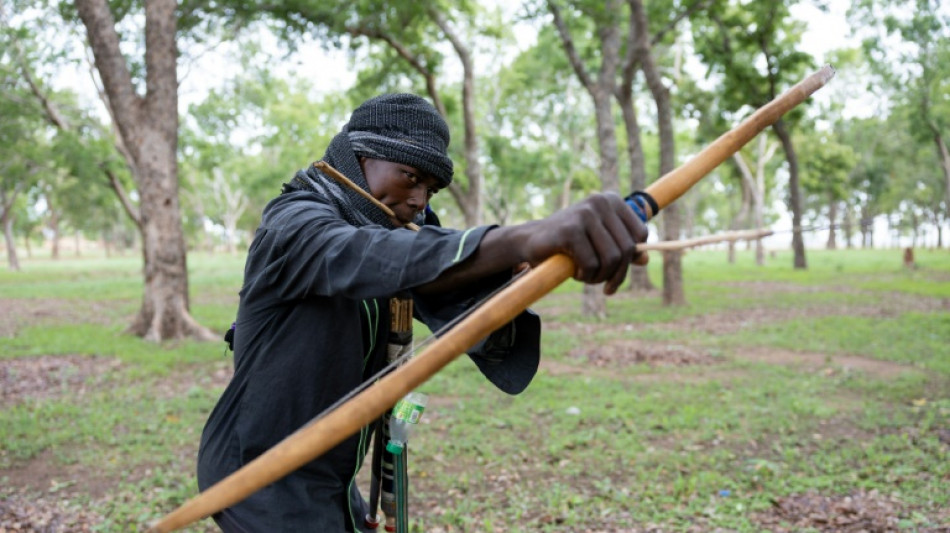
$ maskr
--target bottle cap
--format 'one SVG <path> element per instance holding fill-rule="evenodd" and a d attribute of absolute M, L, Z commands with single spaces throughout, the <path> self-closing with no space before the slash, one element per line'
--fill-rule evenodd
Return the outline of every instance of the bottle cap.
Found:
<path fill-rule="evenodd" d="M 379 515 L 374 516 L 376 517 L 371 517 L 369 513 L 366 513 L 364 520 L 364 526 L 368 529 L 376 529 L 380 523 L 380 519 Z"/>
<path fill-rule="evenodd" d="M 391 453 L 395 455 L 399 455 L 403 452 L 403 448 L 404 448 L 402 444 L 395 441 L 390 440 L 386 446 L 386 450 Z"/>

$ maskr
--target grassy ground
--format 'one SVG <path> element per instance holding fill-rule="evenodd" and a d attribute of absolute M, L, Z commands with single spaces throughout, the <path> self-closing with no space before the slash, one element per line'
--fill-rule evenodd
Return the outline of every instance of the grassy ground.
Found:
<path fill-rule="evenodd" d="M 760 269 L 746 253 L 729 265 L 722 251 L 691 252 L 684 261 L 688 306 L 664 308 L 658 294 L 621 293 L 609 301 L 609 320 L 597 323 L 580 318 L 579 286 L 569 282 L 534 306 L 545 320 L 542 369 L 526 392 L 514 398 L 492 389 L 468 360 L 461 358 L 421 388 L 432 397 L 411 449 L 413 531 L 949 531 L 950 521 L 950 252 L 917 250 L 917 270 L 903 269 L 900 251 L 810 251 L 808 271 L 793 271 L 790 257 L 780 253 Z M 158 347 L 121 334 L 141 300 L 140 264 L 132 257 L 23 261 L 24 273 L 0 272 L 0 530 L 126 531 L 166 513 L 195 493 L 193 467 L 200 428 L 229 377 L 230 362 L 221 345 L 186 342 Z M 233 321 L 243 265 L 239 257 L 191 255 L 192 311 L 201 322 L 221 332 Z M 655 257 L 650 276 L 659 284 L 659 257 Z M 207 521 L 192 529 L 211 529 Z"/>

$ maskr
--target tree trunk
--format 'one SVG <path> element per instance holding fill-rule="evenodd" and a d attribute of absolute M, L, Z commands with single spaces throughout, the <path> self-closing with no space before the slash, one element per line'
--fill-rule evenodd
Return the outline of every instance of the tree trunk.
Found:
<path fill-rule="evenodd" d="M 792 245 L 794 256 L 794 269 L 807 269 L 807 264 L 802 234 L 802 226 L 803 212 L 797 155 L 796 155 L 791 137 L 785 126 L 784 119 L 779 119 L 772 127 L 782 144 L 789 167 L 789 187 L 790 209 L 792 213 L 793 232 Z"/>
<path fill-rule="evenodd" d="M 644 190 L 646 186 L 645 158 L 643 152 L 641 140 L 641 133 L 633 101 L 631 89 L 621 88 L 621 93 L 616 96 L 622 111 L 627 137 L 627 152 L 630 169 L 630 182 L 632 191 Z M 652 291 L 656 288 L 651 280 L 646 266 L 631 265 L 629 291 Z"/>
<path fill-rule="evenodd" d="M 0 188 L 0 224 L 2 224 L 7 254 L 8 266 L 11 271 L 20 271 L 20 266 L 17 255 L 13 231 L 13 225 L 15 217 L 13 214 L 13 206 L 19 191 L 19 185 L 17 185 L 12 192 L 8 195 L 7 191 Z"/>
<path fill-rule="evenodd" d="M 630 179 L 631 191 L 637 191 L 644 190 L 646 186 L 646 178 L 645 159 L 641 139 L 641 132 L 634 104 L 632 90 L 633 73 L 624 72 L 624 81 L 618 89 L 616 97 L 622 112 L 626 132 L 627 142 L 626 148 L 630 170 Z M 630 282 L 628 287 L 629 291 L 652 291 L 657 289 L 650 278 L 647 267 L 633 264 L 630 269 Z M 635 69 L 635 57 L 629 57 L 624 69 Z"/>
<path fill-rule="evenodd" d="M 836 236 L 837 212 L 838 202 L 832 193 L 831 196 L 829 206 L 829 212 L 828 216 L 829 220 L 829 236 L 826 245 L 826 249 L 831 250 L 837 249 Z"/>
<path fill-rule="evenodd" d="M 593 100 L 597 127 L 597 136 L 600 156 L 599 173 L 603 191 L 619 193 L 619 185 L 617 145 L 611 105 L 619 60 L 620 41 L 618 25 L 616 17 L 609 23 L 599 27 L 597 31 L 601 46 L 601 64 L 596 82 L 590 77 L 577 51 L 569 31 L 560 14 L 559 9 L 555 2 L 549 0 L 547 4 L 562 42 L 563 47 L 573 69 Z M 582 309 L 585 316 L 601 316 L 596 310 L 606 309 L 606 300 L 600 285 L 584 288 Z M 620 13 L 620 0 L 606 0 L 605 10 L 609 13 Z"/>
<path fill-rule="evenodd" d="M 859 228 L 861 236 L 861 248 L 865 249 L 873 246 L 873 237 L 871 234 L 873 230 L 873 217 L 870 216 L 870 209 L 865 205 L 859 206 L 860 214 L 860 224 Z"/>
<path fill-rule="evenodd" d="M 87 35 L 117 128 L 131 159 L 128 163 L 136 183 L 140 199 L 139 229 L 141 234 L 144 265 L 144 292 L 142 306 L 128 331 L 154 342 L 191 336 L 205 340 L 218 338 L 212 332 L 194 321 L 189 312 L 186 254 L 180 213 L 177 165 L 178 100 L 177 96 L 176 1 L 172 0 L 146 0 L 145 5 L 145 98 L 137 94 L 125 59 L 120 50 L 113 17 L 105 0 L 75 0 L 79 15 L 87 30 Z"/>
<path fill-rule="evenodd" d="M 110 238 L 107 231 L 103 230 L 100 235 L 102 246 L 106 257 L 109 258 L 112 256 L 112 245 L 110 241 Z"/>
<path fill-rule="evenodd" d="M 61 236 L 59 220 L 59 213 L 53 204 L 49 195 L 45 195 L 48 209 L 50 214 L 48 227 L 49 227 L 51 235 L 51 259 L 58 260 L 60 256 L 60 242 Z"/>
<path fill-rule="evenodd" d="M 935 123 L 930 122 L 929 126 L 934 136 L 934 141 L 937 147 L 938 155 L 941 163 L 941 167 L 945 182 L 945 200 L 946 204 L 950 209 L 950 152 L 943 138 L 939 129 Z"/>
<path fill-rule="evenodd" d="M 8 266 L 11 271 L 20 271 L 21 269 L 18 259 L 13 232 L 13 223 L 15 218 L 12 214 L 12 209 L 4 207 L 0 222 L 2 222 L 3 230 L 7 253 L 8 262 Z"/>
<path fill-rule="evenodd" d="M 774 143 L 768 143 L 768 138 L 762 134 L 758 146 L 758 156 L 753 199 L 753 218 L 756 230 L 760 230 L 764 229 L 765 193 L 766 193 L 765 176 L 767 165 L 774 155 L 777 149 L 778 145 Z M 755 244 L 756 248 L 756 264 L 759 266 L 764 266 L 765 258 L 763 239 L 757 239 Z"/>
<path fill-rule="evenodd" d="M 843 229 L 847 249 L 852 249 L 853 247 L 852 241 L 853 237 L 853 207 L 847 204 L 844 206 L 846 207 L 842 224 L 842 231 Z"/>
<path fill-rule="evenodd" d="M 685 299 L 682 280 L 682 250 L 663 251 L 663 274 L 664 280 L 663 303 L 668 306 L 679 305 L 685 305 Z M 670 286 L 667 291 L 668 284 L 676 286 Z"/>
<path fill-rule="evenodd" d="M 606 303 L 606 299 L 603 294 L 602 288 L 602 284 L 585 284 L 583 288 L 582 303 L 582 315 L 589 318 L 593 318 L 599 320 L 604 320 L 607 316 Z"/>
<path fill-rule="evenodd" d="M 459 58 L 463 68 L 462 97 L 462 104 L 464 131 L 464 156 L 466 163 L 465 172 L 468 184 L 466 208 L 463 212 L 467 226 L 481 225 L 482 221 L 482 174 L 475 114 L 475 82 L 474 67 L 471 53 L 448 23 L 443 14 L 436 9 L 429 7 L 428 13 L 450 41 Z"/>
<path fill-rule="evenodd" d="M 649 37 L 648 22 L 642 0 L 628 0 L 631 11 L 631 23 L 634 27 L 640 65 L 657 108 L 657 117 L 660 142 L 660 162 L 659 175 L 663 176 L 675 168 L 675 136 L 669 90 L 663 83 L 659 70 L 653 57 Z M 663 253 L 663 300 L 665 305 L 681 305 L 686 303 L 683 287 L 682 264 L 682 251 Z M 664 239 L 670 241 L 679 240 L 681 232 L 681 217 L 679 208 L 675 203 L 665 207 L 663 211 L 664 227 Z"/>

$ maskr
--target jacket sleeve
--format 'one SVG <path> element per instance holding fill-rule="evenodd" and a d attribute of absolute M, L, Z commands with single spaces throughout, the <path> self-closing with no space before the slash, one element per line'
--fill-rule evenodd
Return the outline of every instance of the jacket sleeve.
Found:
<path fill-rule="evenodd" d="M 510 322 L 480 341 L 467 352 L 480 371 L 499 389 L 509 394 L 519 394 L 530 384 L 539 367 L 541 326 L 540 317 L 530 310 L 526 310 Z M 510 275 L 506 273 L 488 278 L 477 284 L 436 296 L 422 297 L 414 294 L 416 316 L 439 336 L 445 326 L 481 302 L 510 279 Z"/>
<path fill-rule="evenodd" d="M 483 226 L 461 231 L 426 225 L 418 232 L 374 226 L 355 227 L 345 222 L 330 204 L 307 192 L 296 192 L 279 196 L 268 207 L 250 249 L 242 293 L 257 293 L 261 305 L 273 305 L 273 300 L 286 301 L 323 296 L 329 297 L 342 296 L 356 300 L 385 297 L 434 280 L 444 271 L 469 257 L 491 226 Z"/>

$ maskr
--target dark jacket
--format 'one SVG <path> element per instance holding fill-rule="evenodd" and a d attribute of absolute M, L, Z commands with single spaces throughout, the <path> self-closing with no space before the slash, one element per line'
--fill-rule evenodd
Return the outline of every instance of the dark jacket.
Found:
<path fill-rule="evenodd" d="M 248 255 L 234 334 L 234 375 L 204 427 L 198 458 L 198 483 L 203 491 L 290 435 L 384 366 L 389 323 L 388 297 L 437 278 L 440 273 L 470 256 L 489 227 L 479 227 L 464 232 L 426 225 L 418 232 L 374 226 L 355 227 L 345 222 L 334 205 L 313 192 L 297 191 L 281 195 L 267 206 Z M 371 440 L 366 427 L 319 458 L 225 511 L 228 519 L 249 531 L 353 531 L 356 509 L 351 510 L 348 493 Z M 527 312 L 469 353 L 487 377 L 504 391 L 517 394 L 527 386 L 537 369 L 540 322 L 533 313 Z M 506 280 L 507 274 L 435 299 L 415 297 L 417 316 L 434 331 Z"/>

